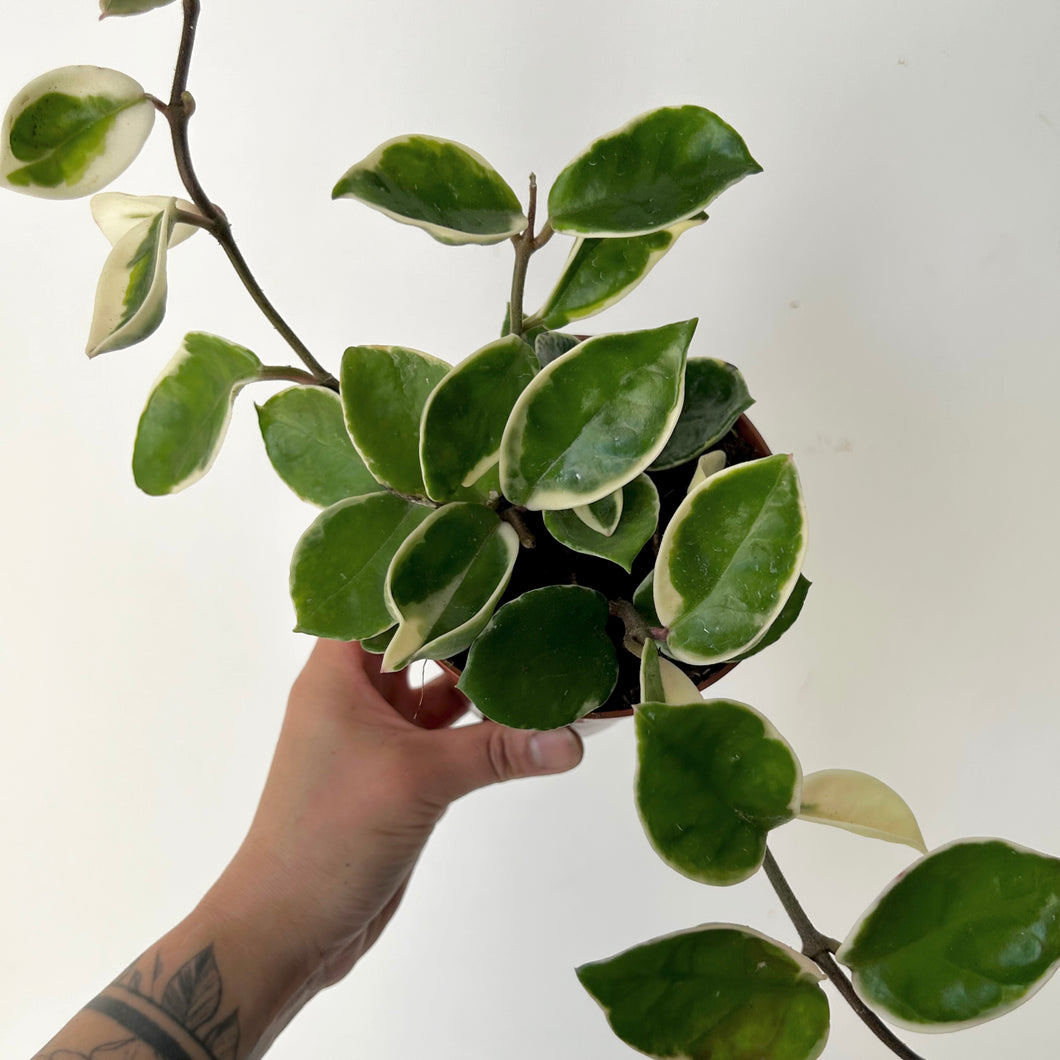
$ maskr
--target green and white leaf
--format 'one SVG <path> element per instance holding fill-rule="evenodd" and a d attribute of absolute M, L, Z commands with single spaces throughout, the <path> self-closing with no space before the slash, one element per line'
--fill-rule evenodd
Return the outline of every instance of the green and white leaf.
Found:
<path fill-rule="evenodd" d="M 402 347 L 359 346 L 346 349 L 342 360 L 340 386 L 346 425 L 355 447 L 371 473 L 379 482 L 403 493 L 426 497 L 420 461 L 420 428 L 424 408 L 432 391 L 451 369 L 447 363 L 422 352 Z"/>
<path fill-rule="evenodd" d="M 578 506 L 570 510 L 591 530 L 606 537 L 610 537 L 618 526 L 623 510 L 624 489 L 620 489 L 592 504 Z"/>
<path fill-rule="evenodd" d="M 690 482 L 687 492 L 690 493 L 710 477 L 719 471 L 723 470 L 726 464 L 726 455 L 721 449 L 704 454 L 698 459 L 696 469 Z"/>
<path fill-rule="evenodd" d="M 257 378 L 261 363 L 251 351 L 213 335 L 202 333 L 189 333 L 155 385 L 139 421 L 133 456 L 134 478 L 140 489 L 151 495 L 165 495 L 184 489 L 202 477 L 211 466 L 223 441 L 236 395 L 243 385 Z"/>
<path fill-rule="evenodd" d="M 638 554 L 655 532 L 658 523 L 660 506 L 658 492 L 652 480 L 646 474 L 642 474 L 622 488 L 623 500 L 619 522 L 611 535 L 607 536 L 590 528 L 574 510 L 548 511 L 544 513 L 544 525 L 558 542 L 575 551 L 600 557 L 616 563 L 628 572 Z"/>
<path fill-rule="evenodd" d="M 94 195 L 89 204 L 93 218 L 112 246 L 116 245 L 128 232 L 140 223 L 166 211 L 172 201 L 172 197 L 154 196 L 137 196 L 116 192 L 106 192 Z M 200 230 L 199 226 L 182 222 L 177 222 L 172 225 L 168 246 L 173 247 L 186 240 Z M 193 203 L 177 198 L 175 210 L 202 218 L 201 213 Z"/>
<path fill-rule="evenodd" d="M 656 642 L 650 638 L 644 643 L 641 653 L 641 702 L 660 702 L 672 705 L 693 704 L 701 701 L 702 697 L 698 688 L 680 668 L 660 656 Z"/>
<path fill-rule="evenodd" d="M 76 198 L 93 193 L 117 178 L 139 154 L 153 126 L 155 110 L 140 83 L 117 71 L 93 66 L 71 66 L 50 71 L 27 84 L 13 100 L 0 127 L 0 182 L 9 189 L 35 196 L 56 199 Z"/>
<path fill-rule="evenodd" d="M 500 462 L 501 485 L 507 499 L 533 510 L 558 510 L 594 503 L 627 484 L 648 467 L 662 449 L 677 420 L 682 401 L 685 357 L 697 321 L 691 320 L 651 330 L 595 337 L 583 342 L 544 368 L 523 392 L 514 407 L 502 440 Z"/>
<path fill-rule="evenodd" d="M 384 491 L 343 500 L 323 511 L 306 531 L 295 548 L 290 572 L 290 589 L 297 616 L 296 631 L 339 640 L 365 640 L 379 635 L 393 626 L 396 618 L 388 609 L 385 592 L 386 573 L 396 552 L 415 528 L 431 514 L 431 509 Z"/>
<path fill-rule="evenodd" d="M 712 476 L 682 501 L 663 535 L 655 568 L 654 599 L 661 623 L 671 629 L 666 641 L 669 652 L 680 661 L 702 665 L 726 661 L 748 651 L 766 634 L 796 586 L 806 548 L 805 509 L 798 478 L 791 457 L 780 455 L 736 465 Z"/>
<path fill-rule="evenodd" d="M 959 1030 L 997 1017 L 1025 1002 L 1048 980 L 1060 963 L 1060 860 L 999 839 L 964 839 L 927 854 L 889 886 L 855 926 L 836 956 L 851 969 L 859 996 L 891 1022 L 922 1032 Z"/>
<path fill-rule="evenodd" d="M 861 835 L 910 846 L 923 853 L 928 852 L 920 828 L 910 807 L 895 790 L 869 774 L 845 769 L 831 769 L 813 773 L 804 777 L 799 818 L 811 822 L 835 826 Z"/>
<path fill-rule="evenodd" d="M 813 1060 L 824 1051 L 829 1031 L 829 1004 L 819 984 L 823 973 L 807 958 L 779 942 L 743 926 L 710 924 L 651 940 L 608 959 L 582 965 L 577 970 L 578 979 L 603 1010 L 616 1036 L 649 1057 L 701 1060 Z"/>
<path fill-rule="evenodd" d="M 389 140 L 346 172 L 334 188 L 332 198 L 352 197 L 400 222 L 421 228 L 440 242 L 451 245 L 499 243 L 523 231 L 528 223 L 515 193 L 484 158 L 463 145 L 453 141 L 421 135 L 409 135 Z"/>
<path fill-rule="evenodd" d="M 555 331 L 543 331 L 534 338 L 534 348 L 539 364 L 543 368 L 578 345 L 583 340 L 577 336 Z"/>
<path fill-rule="evenodd" d="M 762 171 L 737 133 L 714 113 L 697 106 L 659 108 L 643 115 L 593 143 L 561 172 L 550 192 L 548 202 L 550 220 L 556 231 L 592 237 L 629 236 L 659 231 L 697 214 L 725 189 L 750 174 Z"/>
<path fill-rule="evenodd" d="M 753 657 L 778 641 L 791 627 L 800 615 L 809 590 L 812 584 L 805 576 L 800 573 L 794 588 L 784 604 L 778 616 L 774 619 L 763 637 L 756 642 L 752 648 L 736 657 L 740 661 Z"/>
<path fill-rule="evenodd" d="M 518 534 L 491 509 L 477 504 L 453 503 L 436 510 L 412 532 L 394 556 L 386 580 L 387 609 L 400 620 L 398 628 L 383 658 L 383 672 L 399 671 L 416 659 L 442 659 L 456 654 L 467 648 L 488 622 L 501 595 L 507 585 L 519 551 Z"/>
<path fill-rule="evenodd" d="M 618 665 L 614 645 L 607 633 L 608 603 L 602 594 L 584 587 L 563 585 L 532 590 L 501 606 L 470 648 L 467 662 L 457 686 L 487 718 L 512 727 L 542 730 L 563 727 L 602 705 L 609 697 L 618 679 Z"/>
<path fill-rule="evenodd" d="M 345 498 L 375 492 L 380 488 L 354 447 L 345 426 L 341 401 L 334 391 L 322 387 L 294 386 L 278 393 L 257 408 L 259 424 L 269 459 L 280 478 L 303 500 L 321 507 L 327 507 Z"/>
<path fill-rule="evenodd" d="M 419 456 L 427 495 L 438 502 L 452 500 L 479 481 L 499 460 L 499 452 L 504 429 L 516 400 L 537 373 L 536 357 L 530 347 L 515 335 L 509 335 L 485 346 L 451 369 L 432 391 L 423 410 Z"/>
<path fill-rule="evenodd" d="M 118 16 L 129 16 L 147 12 L 170 4 L 174 0 L 100 0 L 101 17 Z"/>
<path fill-rule="evenodd" d="M 797 816 L 801 793 L 801 768 L 791 748 L 764 717 L 745 704 L 718 699 L 676 706 L 658 702 L 642 703 L 635 715 L 638 750 L 638 766 L 635 787 L 638 810 L 649 841 L 662 859 L 677 871 L 700 882 L 717 885 L 735 884 L 755 874 L 764 859 L 767 832 Z"/>

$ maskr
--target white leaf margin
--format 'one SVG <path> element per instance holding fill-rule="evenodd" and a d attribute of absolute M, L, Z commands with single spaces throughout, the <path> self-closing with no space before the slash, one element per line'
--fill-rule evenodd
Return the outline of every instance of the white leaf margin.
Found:
<path fill-rule="evenodd" d="M 166 196 L 139 196 L 118 192 L 106 192 L 95 195 L 90 201 L 90 208 L 94 221 L 113 247 L 136 225 L 165 211 L 173 199 Z M 168 244 L 171 248 L 187 240 L 199 230 L 199 226 L 178 221 L 173 224 Z M 193 203 L 177 198 L 175 202 L 177 212 L 204 217 Z"/>

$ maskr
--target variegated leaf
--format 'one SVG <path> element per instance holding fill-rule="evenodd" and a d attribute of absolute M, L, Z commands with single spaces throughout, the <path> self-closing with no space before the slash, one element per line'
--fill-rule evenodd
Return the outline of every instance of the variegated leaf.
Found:
<path fill-rule="evenodd" d="M 154 196 L 137 196 L 116 192 L 106 192 L 94 195 L 89 204 L 93 218 L 112 246 L 116 245 L 128 232 L 140 223 L 166 211 L 172 201 L 172 197 Z M 178 221 L 172 225 L 168 246 L 173 247 L 189 238 L 199 230 L 199 226 Z M 201 213 L 193 203 L 177 198 L 175 207 L 180 213 L 200 217 Z"/>

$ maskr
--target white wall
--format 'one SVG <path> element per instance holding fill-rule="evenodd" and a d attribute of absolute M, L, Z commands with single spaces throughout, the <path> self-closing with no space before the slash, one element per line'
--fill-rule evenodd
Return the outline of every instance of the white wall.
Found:
<path fill-rule="evenodd" d="M 802 620 L 782 645 L 738 670 L 719 689 L 768 713 L 810 770 L 839 765 L 875 772 L 907 795 L 932 846 L 963 835 L 997 835 L 1060 854 L 1055 768 L 1060 746 L 1056 668 L 1057 391 L 1060 326 L 1060 8 L 1053 1 L 671 0 L 667 3 L 485 0 L 296 5 L 280 0 L 205 0 L 191 87 L 201 106 L 191 132 L 204 184 L 229 214 L 263 285 L 330 366 L 350 343 L 404 343 L 455 361 L 495 334 L 505 307 L 509 249 L 446 249 L 353 203 L 328 201 L 333 180 L 380 141 L 411 130 L 458 138 L 486 155 L 517 188 L 532 168 L 544 186 L 587 141 L 655 105 L 693 101 L 715 109 L 740 130 L 766 171 L 726 194 L 633 298 L 597 321 L 601 330 L 701 317 L 694 350 L 738 363 L 758 400 L 753 416 L 775 449 L 794 452 L 809 499 L 813 590 Z M 5 720 L 0 748 L 1 1054 L 27 1057 L 89 996 L 191 906 L 237 844 L 257 797 L 290 683 L 309 645 L 294 634 L 286 589 L 288 554 L 313 513 L 293 499 L 265 463 L 249 399 L 240 403 L 218 466 L 187 493 L 155 501 L 137 493 L 128 470 L 133 432 L 148 387 L 187 329 L 214 330 L 278 362 L 284 351 L 204 236 L 173 253 L 169 318 L 145 345 L 88 362 L 83 354 L 97 270 L 107 250 L 83 202 L 54 204 L 0 194 L 0 483 L 0 690 Z M 742 921 L 795 941 L 763 879 L 717 892 L 668 871 L 644 842 L 631 805 L 632 730 L 624 723 L 593 739 L 575 774 L 478 793 L 455 806 L 437 832 L 396 922 L 350 978 L 306 1009 L 272 1053 L 274 1057 L 627 1058 L 571 969 L 652 936 L 703 921 Z M 92 0 L 38 0 L 9 7 L 0 39 L 0 98 L 52 66 L 91 62 L 121 68 L 164 96 L 179 30 L 179 6 L 96 26 Z M 796 822 L 774 835 L 775 852 L 820 928 L 839 936 L 913 852 Z M 1056 982 L 1016 1014 L 965 1034 L 914 1041 L 933 1060 L 1055 1053 Z M 115 187 L 142 194 L 178 192 L 161 124 L 144 155 Z M 889 1056 L 836 1003 L 830 1059 Z M 531 302 L 543 294 L 564 252 L 554 247 L 531 280 Z"/>

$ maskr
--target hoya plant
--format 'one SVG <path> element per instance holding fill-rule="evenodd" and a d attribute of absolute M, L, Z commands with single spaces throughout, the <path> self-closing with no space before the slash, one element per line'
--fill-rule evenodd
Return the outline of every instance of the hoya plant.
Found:
<path fill-rule="evenodd" d="M 17 92 L 0 130 L 0 180 L 10 190 L 44 198 L 91 197 L 91 212 L 111 247 L 100 276 L 86 348 L 90 357 L 137 345 L 156 331 L 166 311 L 169 251 L 201 229 L 214 239 L 300 364 L 269 364 L 227 337 L 190 331 L 146 399 L 131 456 L 136 484 L 152 496 L 179 492 L 207 472 L 221 445 L 234 401 L 255 383 L 291 383 L 256 407 L 266 455 L 283 481 L 318 512 L 295 547 L 288 576 L 297 629 L 309 635 L 362 642 L 392 672 L 419 660 L 438 660 L 459 674 L 459 686 L 482 715 L 506 725 L 545 730 L 593 715 L 633 714 L 639 753 L 634 797 L 649 841 L 667 865 L 701 883 L 726 887 L 764 871 L 799 932 L 801 953 L 749 927 L 709 923 L 580 967 L 577 975 L 623 1040 L 646 1055 L 808 1060 L 824 1051 L 830 1022 L 825 977 L 896 1056 L 917 1056 L 888 1026 L 950 1031 L 999 1016 L 1028 998 L 1060 963 L 1060 860 L 996 839 L 961 840 L 928 853 L 911 809 L 891 787 L 858 771 L 832 770 L 804 776 L 796 753 L 760 711 L 732 699 L 703 699 L 701 689 L 775 641 L 795 622 L 811 585 L 801 572 L 807 545 L 805 505 L 793 459 L 771 453 L 744 414 L 753 402 L 739 369 L 695 348 L 696 320 L 645 320 L 642 329 L 589 335 L 580 323 L 630 295 L 727 188 L 761 170 L 739 133 L 698 104 L 657 108 L 596 139 L 563 169 L 541 202 L 532 176 L 525 201 L 482 155 L 454 140 L 416 133 L 390 138 L 335 178 L 333 197 L 364 204 L 449 246 L 511 243 L 514 262 L 503 326 L 456 365 L 404 346 L 351 345 L 330 369 L 318 361 L 261 290 L 233 237 L 227 214 L 208 196 L 192 162 L 187 130 L 196 105 L 187 88 L 200 2 L 183 0 L 183 30 L 170 94 L 162 100 L 119 71 L 81 65 L 50 71 Z M 796 817 L 911 846 L 924 856 L 888 888 L 840 943 L 811 925 L 768 848 L 768 834 Z M 132 164 L 159 116 L 168 127 L 183 188 L 148 197 L 103 190 Z M 569 254 L 542 306 L 523 304 L 532 256 L 554 237 L 569 240 Z M 102 0 L 103 16 L 139 15 L 173 0 Z"/>

